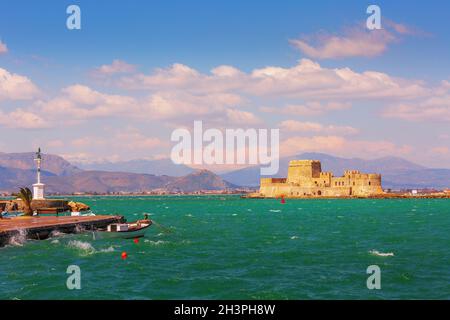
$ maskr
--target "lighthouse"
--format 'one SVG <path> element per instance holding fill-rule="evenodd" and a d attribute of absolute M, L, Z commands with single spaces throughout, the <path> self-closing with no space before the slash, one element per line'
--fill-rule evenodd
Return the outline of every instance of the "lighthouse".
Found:
<path fill-rule="evenodd" d="M 33 160 L 36 162 L 37 166 L 37 183 L 33 184 L 33 200 L 43 200 L 44 198 L 44 189 L 45 185 L 41 182 L 41 164 L 42 160 L 41 149 L 39 148 L 37 153 L 36 151 L 36 158 Z"/>

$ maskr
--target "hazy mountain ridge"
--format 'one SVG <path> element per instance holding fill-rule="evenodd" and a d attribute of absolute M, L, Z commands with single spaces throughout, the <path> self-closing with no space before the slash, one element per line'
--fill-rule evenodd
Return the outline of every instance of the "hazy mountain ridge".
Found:
<path fill-rule="evenodd" d="M 137 159 L 135 160 L 112 162 L 106 162 L 85 164 L 81 163 L 75 165 L 80 168 L 86 170 L 118 172 L 123 172 L 147 174 L 162 175 L 167 175 L 177 177 L 188 175 L 196 170 L 184 165 L 176 165 L 169 159 L 148 160 L 144 159 Z"/>
<path fill-rule="evenodd" d="M 443 188 L 450 187 L 450 169 L 433 169 L 422 166 L 401 158 L 395 157 L 384 157 L 371 160 L 367 160 L 359 158 L 342 158 L 320 153 L 304 153 L 299 155 L 282 158 L 280 160 L 280 169 L 276 177 L 286 177 L 289 161 L 296 159 L 301 159 L 320 160 L 321 162 L 323 171 L 331 171 L 336 176 L 342 175 L 345 170 L 352 169 L 367 173 L 381 173 L 383 188 Z M 260 173 L 259 165 L 222 174 L 221 177 L 231 183 L 243 186 L 255 186 L 259 185 Z"/>
<path fill-rule="evenodd" d="M 36 163 L 34 163 L 35 153 L 31 152 L 23 153 L 6 153 L 0 152 L 0 166 L 4 167 L 11 168 L 26 170 L 36 170 Z M 67 176 L 83 171 L 60 156 L 48 154 L 42 154 L 43 166 L 44 170 L 51 173 L 62 176 Z"/>
<path fill-rule="evenodd" d="M 159 175 L 140 173 L 91 170 L 82 170 L 58 156 L 44 154 L 41 174 L 42 182 L 46 184 L 46 192 L 51 193 L 69 194 L 78 192 L 89 193 L 129 192 L 133 193 L 153 191 L 157 189 L 165 191 L 193 192 L 203 190 L 222 190 L 236 187 L 210 171 L 203 170 L 197 171 L 187 167 L 181 169 L 177 172 L 171 167 L 170 172 L 181 174 L 183 170 L 189 171 L 189 174 L 178 177 L 166 175 Z M 14 192 L 20 187 L 26 186 L 30 187 L 36 180 L 36 166 L 33 160 L 35 153 L 10 154 L 0 153 L 0 163 L 5 164 L 0 166 L 0 192 Z M 171 161 L 167 166 L 161 162 L 159 167 L 175 166 Z"/>
<path fill-rule="evenodd" d="M 43 154 L 42 180 L 47 186 L 47 191 L 53 193 L 63 193 L 86 192 L 98 193 L 117 192 L 136 192 L 149 191 L 157 189 L 173 192 L 192 192 L 200 190 L 216 190 L 233 189 L 242 186 L 259 186 L 260 171 L 258 166 L 250 167 L 218 175 L 206 170 L 197 171 L 186 166 L 181 166 L 176 170 L 177 166 L 168 159 L 160 160 L 140 160 L 124 162 L 131 165 L 137 171 L 155 172 L 155 174 L 136 172 L 85 170 L 78 168 L 59 156 Z M 320 153 L 304 153 L 296 156 L 281 158 L 280 163 L 280 169 L 277 177 L 286 177 L 289 160 L 297 159 L 314 159 L 322 161 L 322 171 L 332 171 L 335 176 L 343 175 L 344 170 L 353 169 L 368 173 L 382 173 L 383 188 L 450 188 L 450 169 L 430 169 L 398 157 L 386 157 L 370 160 L 355 158 L 347 159 Z M 31 186 L 36 180 L 36 172 L 33 153 L 16 153 L 12 154 L 0 153 L 0 191 L 7 192 L 16 191 L 18 187 Z M 162 175 L 159 171 L 172 173 L 168 175 Z M 154 167 L 147 168 L 151 163 L 158 164 Z M 175 176 L 185 172 L 180 176 Z"/>

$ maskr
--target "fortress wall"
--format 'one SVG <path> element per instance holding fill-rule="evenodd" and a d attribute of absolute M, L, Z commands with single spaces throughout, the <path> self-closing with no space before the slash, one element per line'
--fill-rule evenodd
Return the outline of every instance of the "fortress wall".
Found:
<path fill-rule="evenodd" d="M 290 162 L 288 172 L 288 178 L 261 178 L 260 192 L 261 196 L 270 197 L 315 197 L 326 196 L 330 197 L 349 196 L 365 196 L 384 193 L 381 186 L 381 175 L 377 174 L 368 174 L 362 173 L 357 170 L 346 170 L 343 177 L 333 177 L 332 172 L 321 172 L 321 168 L 320 161 L 308 160 L 295 160 Z"/>

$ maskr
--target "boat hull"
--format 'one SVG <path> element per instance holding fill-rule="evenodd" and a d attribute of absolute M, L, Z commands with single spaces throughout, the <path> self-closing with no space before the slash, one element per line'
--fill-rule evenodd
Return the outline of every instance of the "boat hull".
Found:
<path fill-rule="evenodd" d="M 126 231 L 113 232 L 103 231 L 98 231 L 98 230 L 94 232 L 94 238 L 97 239 L 107 239 L 111 238 L 132 239 L 144 237 L 150 226 L 151 225 L 148 225 L 138 230 Z"/>

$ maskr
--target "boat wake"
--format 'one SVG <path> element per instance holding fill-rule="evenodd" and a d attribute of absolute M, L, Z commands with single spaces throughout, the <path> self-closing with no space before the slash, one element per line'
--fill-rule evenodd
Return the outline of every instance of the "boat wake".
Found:
<path fill-rule="evenodd" d="M 372 250 L 368 252 L 370 253 L 370 254 L 382 257 L 389 257 L 394 256 L 394 253 L 392 252 L 385 253 L 377 251 L 378 250 Z"/>

